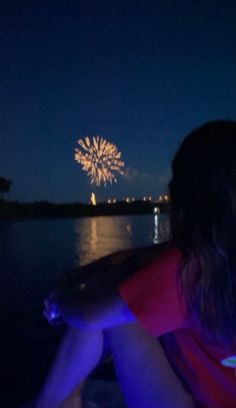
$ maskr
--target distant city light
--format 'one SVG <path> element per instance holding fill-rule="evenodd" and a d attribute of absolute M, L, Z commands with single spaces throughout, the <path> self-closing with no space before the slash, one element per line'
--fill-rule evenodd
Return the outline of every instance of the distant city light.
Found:
<path fill-rule="evenodd" d="M 170 199 L 170 196 L 167 194 L 163 195 L 160 195 L 160 196 L 156 198 L 152 198 L 152 196 L 144 196 L 143 198 L 127 197 L 123 198 L 119 200 L 118 201 L 122 201 L 128 203 L 132 203 L 137 202 L 142 200 L 143 201 L 147 203 L 168 203 Z M 107 201 L 109 204 L 117 202 L 117 200 L 118 199 L 113 198 L 109 198 Z M 156 208 L 157 208 L 157 214 L 160 210 L 158 206 L 154 208 L 154 213 Z"/>
<path fill-rule="evenodd" d="M 160 202 L 164 202 L 162 201 L 168 202 L 170 200 L 170 196 L 167 194 L 163 195 L 161 195 L 159 196 L 157 201 Z"/>

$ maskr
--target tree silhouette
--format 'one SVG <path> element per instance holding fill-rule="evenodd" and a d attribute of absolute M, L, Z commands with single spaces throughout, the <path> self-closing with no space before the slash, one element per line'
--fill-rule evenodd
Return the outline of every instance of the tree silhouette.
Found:
<path fill-rule="evenodd" d="M 9 192 L 12 184 L 12 181 L 4 178 L 0 176 L 0 192 L 2 200 L 3 198 L 3 194 Z"/>

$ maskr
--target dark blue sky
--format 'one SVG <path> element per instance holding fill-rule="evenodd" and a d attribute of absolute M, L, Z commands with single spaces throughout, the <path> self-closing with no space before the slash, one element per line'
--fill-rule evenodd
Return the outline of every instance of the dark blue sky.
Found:
<path fill-rule="evenodd" d="M 87 201 L 92 191 L 102 200 L 111 197 L 154 195 L 165 192 L 170 170 L 170 162 L 179 143 L 190 130 L 206 121 L 221 118 L 236 119 L 236 6 L 235 0 L 201 0 L 193 1 L 159 0 L 127 1 L 81 0 L 22 0 L 0 1 L 0 175 L 14 180 L 9 198 L 23 201 L 48 200 L 56 202 Z M 91 186 L 87 177 L 73 158 L 77 138 L 91 135 L 99 134 L 117 145 L 126 164 L 128 177 L 119 179 L 116 185 L 98 188 Z"/>

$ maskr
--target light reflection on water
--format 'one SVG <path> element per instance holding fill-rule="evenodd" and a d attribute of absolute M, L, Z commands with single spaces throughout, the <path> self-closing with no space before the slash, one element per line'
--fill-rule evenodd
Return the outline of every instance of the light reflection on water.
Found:
<path fill-rule="evenodd" d="M 76 257 L 76 266 L 82 266 L 99 258 L 119 250 L 126 249 L 136 246 L 142 246 L 160 243 L 169 239 L 170 232 L 169 225 L 169 219 L 165 216 L 161 216 L 158 225 L 155 217 L 143 215 L 145 216 L 139 216 L 127 217 L 129 216 L 110 217 L 106 216 L 80 219 L 75 221 L 74 228 L 76 235 L 75 247 Z"/>
<path fill-rule="evenodd" d="M 81 266 L 101 257 L 122 249 L 130 248 L 132 245 L 131 237 L 132 233 L 132 226 L 127 222 L 126 217 L 120 217 L 119 222 L 116 217 L 95 217 L 93 218 L 89 218 L 78 220 L 76 221 L 74 226 L 77 237 L 75 245 L 76 255 L 76 263 Z"/>
<path fill-rule="evenodd" d="M 139 215 L 137 216 L 127 216 L 99 217 L 75 219 L 60 219 L 8 221 L 0 223 L 0 307 L 6 310 L 16 310 L 19 303 L 26 308 L 26 299 L 37 304 L 44 297 L 48 290 L 54 286 L 65 272 L 76 267 L 84 265 L 110 253 L 129 248 L 152 245 L 156 233 L 153 215 Z M 169 234 L 169 225 L 167 216 L 161 216 L 158 225 L 158 235 L 159 243 L 168 240 Z M 14 298 L 14 303 L 8 300 Z"/>

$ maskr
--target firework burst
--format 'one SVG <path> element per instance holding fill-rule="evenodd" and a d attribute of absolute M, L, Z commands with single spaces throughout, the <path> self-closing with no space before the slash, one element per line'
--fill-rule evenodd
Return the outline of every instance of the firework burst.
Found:
<path fill-rule="evenodd" d="M 99 186 L 102 184 L 106 185 L 107 181 L 108 183 L 117 182 L 115 174 L 116 173 L 123 175 L 124 162 L 121 159 L 121 154 L 115 145 L 102 138 L 103 137 L 95 136 L 91 139 L 85 136 L 85 139 L 80 139 L 76 142 L 80 145 L 80 149 L 76 148 L 75 151 L 75 161 L 81 164 L 82 168 L 87 174 L 90 179 L 92 184 Z"/>

